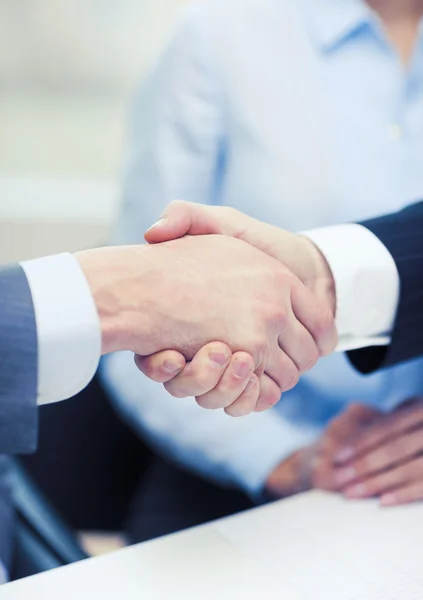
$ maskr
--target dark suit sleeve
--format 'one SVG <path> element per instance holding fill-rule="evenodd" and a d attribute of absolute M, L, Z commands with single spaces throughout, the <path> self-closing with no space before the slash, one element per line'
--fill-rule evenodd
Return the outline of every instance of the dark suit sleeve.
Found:
<path fill-rule="evenodd" d="M 18 266 L 0 268 L 0 432 L 0 452 L 9 454 L 30 452 L 35 449 L 37 438 L 37 410 L 36 406 L 37 390 L 37 337 L 35 317 L 31 294 L 24 271 Z"/>
<path fill-rule="evenodd" d="M 419 202 L 406 208 L 398 213 L 361 223 L 378 237 L 390 252 L 396 263 L 400 279 L 400 299 L 390 347 L 380 347 L 368 348 L 348 353 L 352 362 L 362 373 L 369 373 L 379 368 L 387 367 L 423 355 L 423 202 Z"/>

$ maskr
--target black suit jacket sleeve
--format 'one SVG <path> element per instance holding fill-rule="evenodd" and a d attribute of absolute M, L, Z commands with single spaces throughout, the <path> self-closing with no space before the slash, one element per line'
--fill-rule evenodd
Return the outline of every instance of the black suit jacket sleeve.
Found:
<path fill-rule="evenodd" d="M 0 268 L 0 453 L 8 454 L 29 452 L 35 450 L 37 438 L 37 410 L 36 406 L 37 390 L 37 337 L 35 316 L 30 289 L 24 272 L 19 266 Z"/>
<path fill-rule="evenodd" d="M 423 202 L 419 202 L 406 208 L 398 213 L 361 223 L 378 237 L 390 252 L 396 263 L 400 279 L 400 299 L 394 328 L 390 347 L 374 347 L 352 352 L 349 355 L 352 362 L 362 373 L 369 373 L 379 368 L 390 366 L 403 361 L 423 355 Z"/>

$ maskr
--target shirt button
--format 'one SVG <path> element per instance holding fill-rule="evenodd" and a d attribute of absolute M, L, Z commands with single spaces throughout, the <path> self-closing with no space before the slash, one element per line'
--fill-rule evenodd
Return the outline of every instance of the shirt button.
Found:
<path fill-rule="evenodd" d="M 389 125 L 389 134 L 392 140 L 396 141 L 400 140 L 403 136 L 403 127 L 396 123 L 394 123 Z"/>

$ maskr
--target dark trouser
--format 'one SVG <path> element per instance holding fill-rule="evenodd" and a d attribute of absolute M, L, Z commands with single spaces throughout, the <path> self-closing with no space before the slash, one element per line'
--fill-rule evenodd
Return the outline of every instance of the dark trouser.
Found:
<path fill-rule="evenodd" d="M 126 531 L 129 541 L 133 543 L 144 541 L 163 535 L 191 527 L 254 507 L 253 502 L 240 492 L 219 487 L 166 462 L 158 457 L 151 466 L 146 477 L 132 501 L 126 524 Z"/>

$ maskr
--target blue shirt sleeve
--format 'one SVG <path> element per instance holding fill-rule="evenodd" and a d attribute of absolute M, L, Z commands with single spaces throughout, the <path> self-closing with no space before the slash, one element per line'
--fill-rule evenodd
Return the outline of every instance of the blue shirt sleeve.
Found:
<path fill-rule="evenodd" d="M 141 86 L 136 97 L 129 126 L 128 153 L 126 160 L 123 193 L 123 205 L 113 239 L 114 243 L 138 243 L 143 240 L 143 233 L 160 215 L 170 200 L 178 198 L 200 203 L 213 203 L 223 158 L 225 142 L 223 132 L 224 109 L 219 83 L 213 68 L 213 58 L 207 42 L 207 27 L 195 5 L 187 11 L 179 28 L 150 77 Z M 259 494 L 268 475 L 279 462 L 310 440 L 310 434 L 279 418 L 275 411 L 241 420 L 230 419 L 225 414 L 201 410 L 193 400 L 176 401 L 163 388 L 148 381 L 139 374 L 128 354 L 106 358 L 102 366 L 103 377 L 118 407 L 156 448 L 189 468 L 225 485 L 235 485 L 252 495 Z"/>

